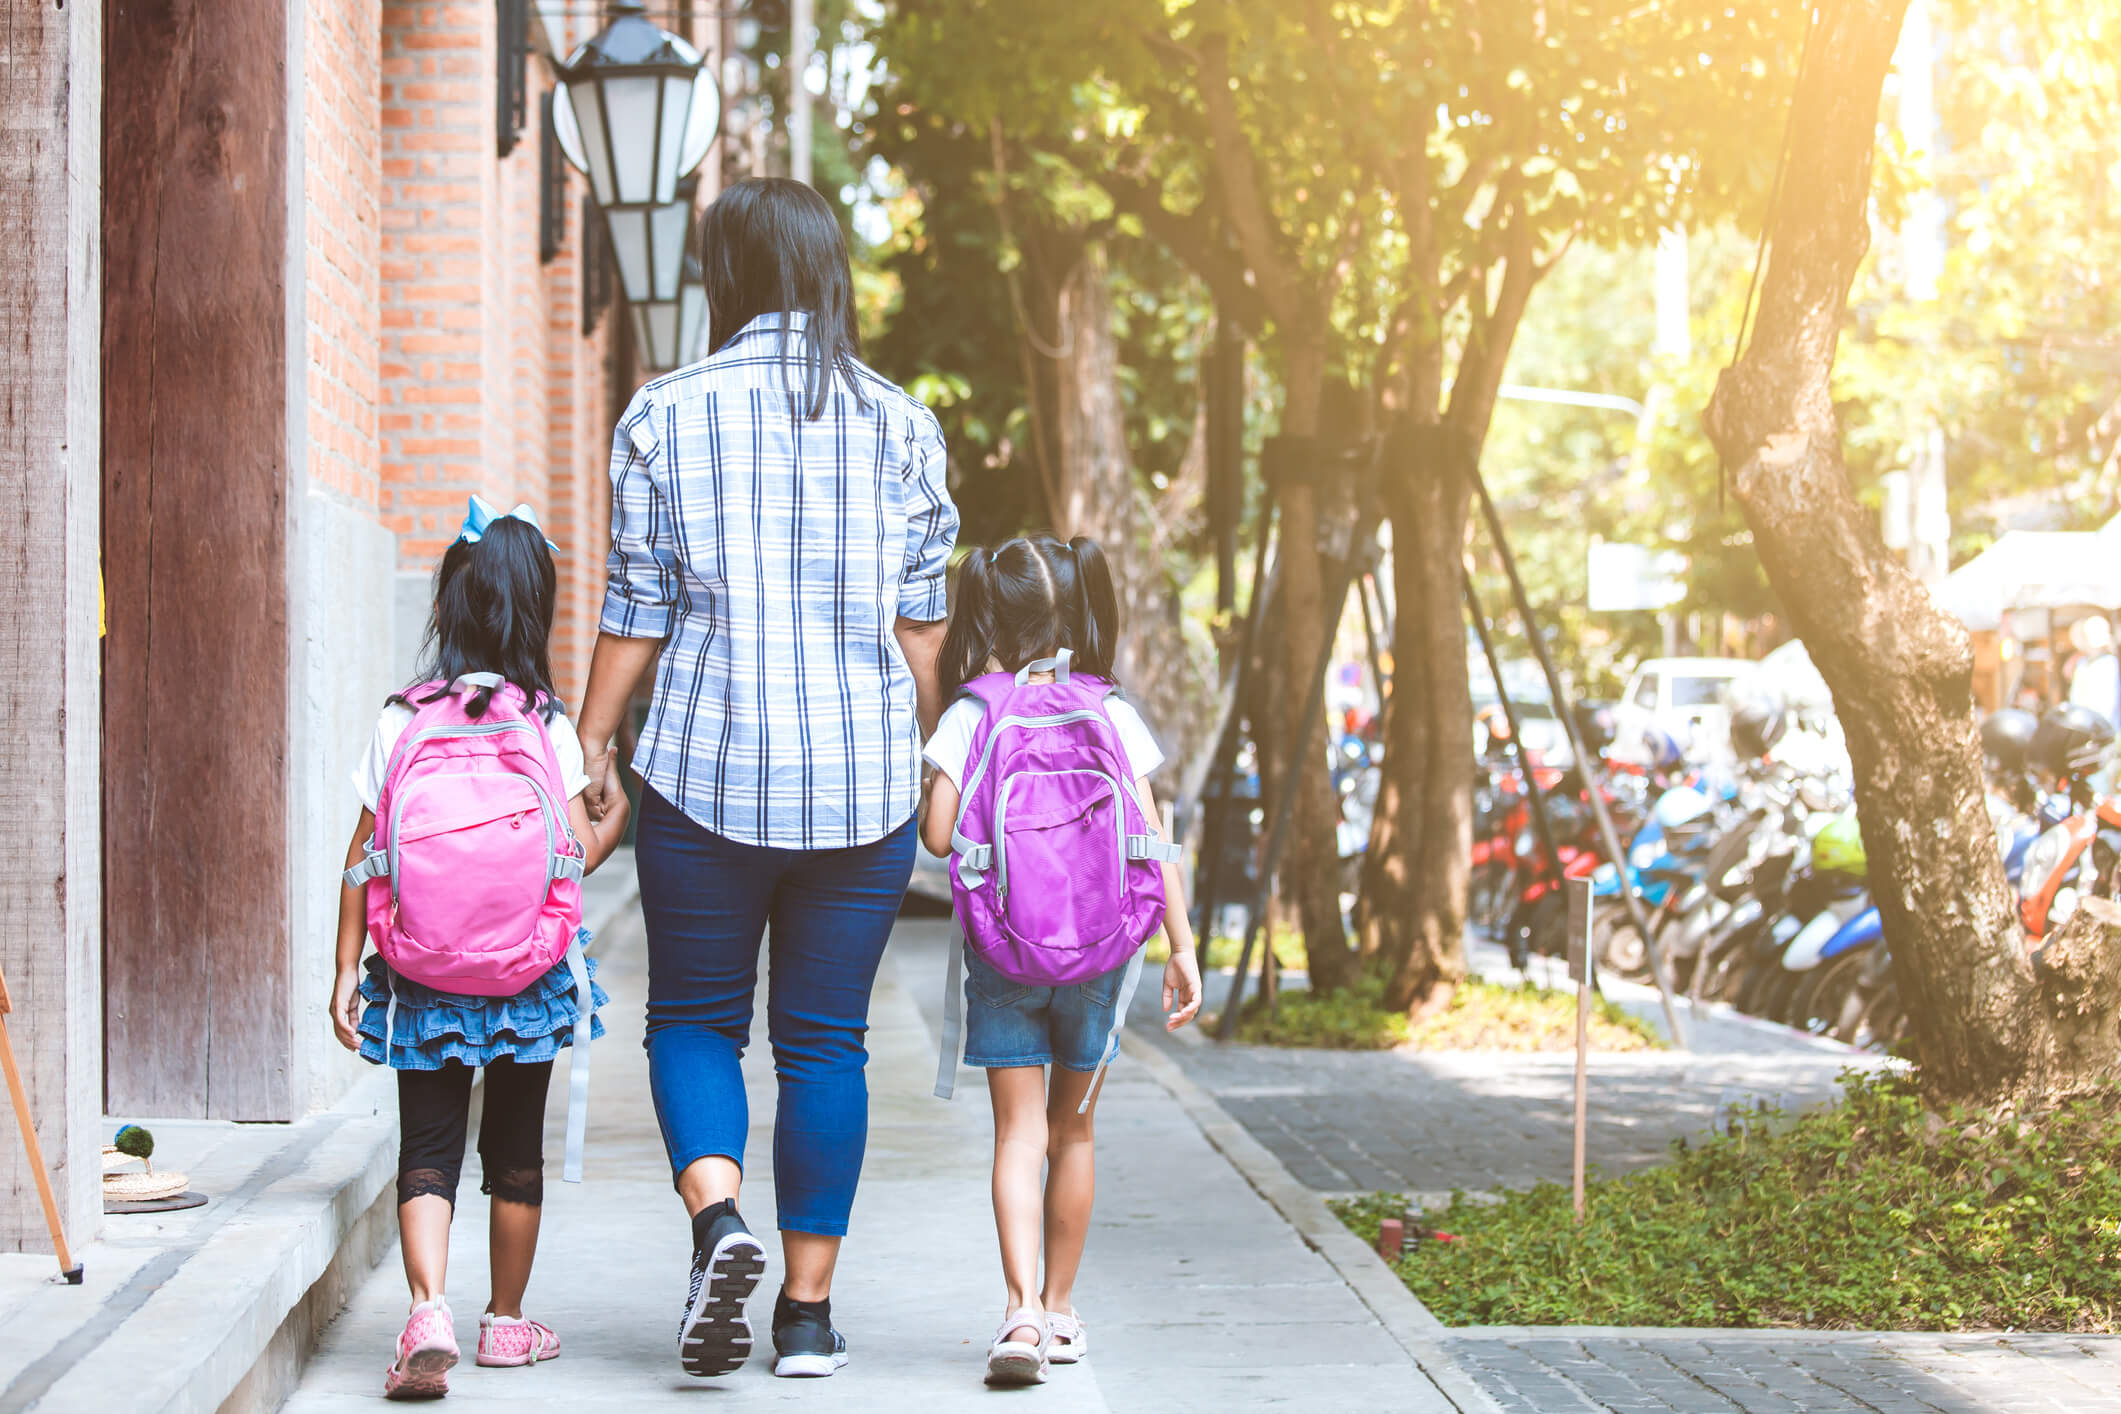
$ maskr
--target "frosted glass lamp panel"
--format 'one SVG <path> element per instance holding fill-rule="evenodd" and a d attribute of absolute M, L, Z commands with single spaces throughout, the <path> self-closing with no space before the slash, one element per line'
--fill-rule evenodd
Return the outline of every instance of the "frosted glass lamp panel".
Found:
<path fill-rule="evenodd" d="M 615 200 L 604 204 L 641 205 L 670 200 L 672 193 L 658 193 L 655 172 L 661 78 L 651 75 L 604 78 L 600 84 L 614 165 Z"/>
<path fill-rule="evenodd" d="M 654 284 L 652 298 L 659 301 L 674 301 L 677 297 L 684 256 L 685 240 L 691 213 L 686 202 L 679 201 L 654 208 L 647 216 L 652 225 L 652 239 Z"/>
<path fill-rule="evenodd" d="M 649 222 L 661 208 L 609 210 L 606 214 L 614 256 L 619 270 L 623 292 L 629 303 L 639 304 L 653 298 L 651 251 Z"/>

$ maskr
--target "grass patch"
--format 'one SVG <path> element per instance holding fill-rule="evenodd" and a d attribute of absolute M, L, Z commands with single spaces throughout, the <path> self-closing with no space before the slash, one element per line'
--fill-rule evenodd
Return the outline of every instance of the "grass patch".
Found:
<path fill-rule="evenodd" d="M 1291 929 L 1279 928 L 1274 932 L 1273 949 L 1282 971 L 1307 971 L 1308 963 L 1301 933 Z M 1201 958 L 1203 972 L 1236 966 L 1242 946 L 1242 938 L 1219 934 L 1207 940 Z M 1168 938 L 1160 931 L 1146 945 L 1145 962 L 1160 965 L 1169 958 Z M 1256 946 L 1251 964 L 1256 976 L 1259 950 Z"/>
<path fill-rule="evenodd" d="M 2121 1327 L 2121 1096 L 2111 1092 L 2030 1121 L 1929 1111 L 1908 1076 L 1849 1074 L 1843 1103 L 1793 1120 L 1762 1111 L 1705 1144 L 1676 1146 L 1673 1161 L 1626 1177 L 1592 1179 L 1585 1226 L 1575 1227 L 1567 1186 L 1547 1183 L 1486 1206 L 1462 1196 L 1422 1220 L 1459 1240 L 1416 1242 L 1395 1270 L 1440 1319 L 1450 1324 L 1563 1324 L 1940 1330 L 1995 1329 L 2112 1332 Z M 1381 1195 L 1334 1204 L 1345 1223 L 1373 1244 L 1381 1218 L 1403 1212 L 1405 1199 Z"/>
<path fill-rule="evenodd" d="M 1305 991 L 1285 991 L 1270 1014 L 1257 997 L 1248 1002 L 1239 1021 L 1238 1038 L 1250 1042 L 1279 1046 L 1358 1050 L 1409 1047 L 1424 1050 L 1568 1051 L 1574 1048 L 1576 1001 L 1574 992 L 1531 986 L 1509 986 L 1473 979 L 1458 986 L 1448 1007 L 1412 1026 L 1405 1014 L 1383 1006 L 1384 978 L 1367 973 L 1351 987 L 1325 996 Z M 1665 1044 L 1655 1029 L 1601 997 L 1595 999 L 1590 1031 L 1592 1048 L 1606 1052 L 1660 1048 Z"/>

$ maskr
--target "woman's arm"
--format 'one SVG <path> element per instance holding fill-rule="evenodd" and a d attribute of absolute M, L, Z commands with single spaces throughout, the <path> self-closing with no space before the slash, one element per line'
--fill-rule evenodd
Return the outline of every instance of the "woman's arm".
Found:
<path fill-rule="evenodd" d="M 358 991 L 360 962 L 366 939 L 366 887 L 348 885 L 342 881 L 337 934 L 335 977 L 330 1012 L 334 1033 L 341 1045 L 354 1052 L 359 1050 L 358 1026 L 360 1009 Z M 350 870 L 365 857 L 367 842 L 374 834 L 375 818 L 371 811 L 363 808 L 349 844 L 344 867 Z"/>
<path fill-rule="evenodd" d="M 582 709 L 576 724 L 584 755 L 584 769 L 590 783 L 579 798 L 586 805 L 591 821 L 600 821 L 613 806 L 606 781 L 616 788 L 616 775 L 611 763 L 611 745 L 634 694 L 661 647 L 662 639 L 625 637 L 601 631 L 595 645 Z"/>
<path fill-rule="evenodd" d="M 915 681 L 918 718 L 923 739 L 933 736 L 946 703 L 942 703 L 938 663 L 947 629 L 947 620 L 927 623 L 901 618 L 895 624 L 895 636 Z"/>

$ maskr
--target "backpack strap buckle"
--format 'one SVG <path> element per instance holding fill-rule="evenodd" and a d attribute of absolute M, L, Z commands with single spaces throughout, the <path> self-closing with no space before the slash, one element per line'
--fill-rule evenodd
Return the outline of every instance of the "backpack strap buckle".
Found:
<path fill-rule="evenodd" d="M 1128 861 L 1151 861 L 1163 863 L 1180 863 L 1183 858 L 1182 846 L 1166 842 L 1159 837 L 1148 835 L 1129 835 L 1126 840 Z"/>
<path fill-rule="evenodd" d="M 556 852 L 550 856 L 549 879 L 554 881 L 567 880 L 581 881 L 584 876 L 584 862 L 581 857 Z"/>
<path fill-rule="evenodd" d="M 347 887 L 362 888 L 368 881 L 389 877 L 390 871 L 388 853 L 377 850 L 372 836 L 364 847 L 364 854 L 360 863 L 344 871 L 342 877 Z"/>
<path fill-rule="evenodd" d="M 993 848 L 991 844 L 977 843 L 954 829 L 952 834 L 951 843 L 959 879 L 968 889 L 979 887 L 984 881 L 986 873 L 992 868 Z"/>

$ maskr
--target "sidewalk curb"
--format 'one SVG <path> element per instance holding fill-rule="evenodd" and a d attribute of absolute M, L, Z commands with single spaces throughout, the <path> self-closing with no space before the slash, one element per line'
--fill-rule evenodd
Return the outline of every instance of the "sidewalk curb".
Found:
<path fill-rule="evenodd" d="M 1305 1243 L 1321 1255 L 1449 1402 L 1464 1414 L 1502 1414 L 1501 1407 L 1471 1380 L 1442 1348 L 1441 1341 L 1452 1333 L 1414 1296 L 1376 1253 L 1348 1230 L 1317 1195 L 1297 1181 L 1280 1162 L 1153 1042 L 1131 1032 L 1122 1032 L 1122 1047 L 1180 1104 L 1211 1144 L 1296 1232 Z"/>

